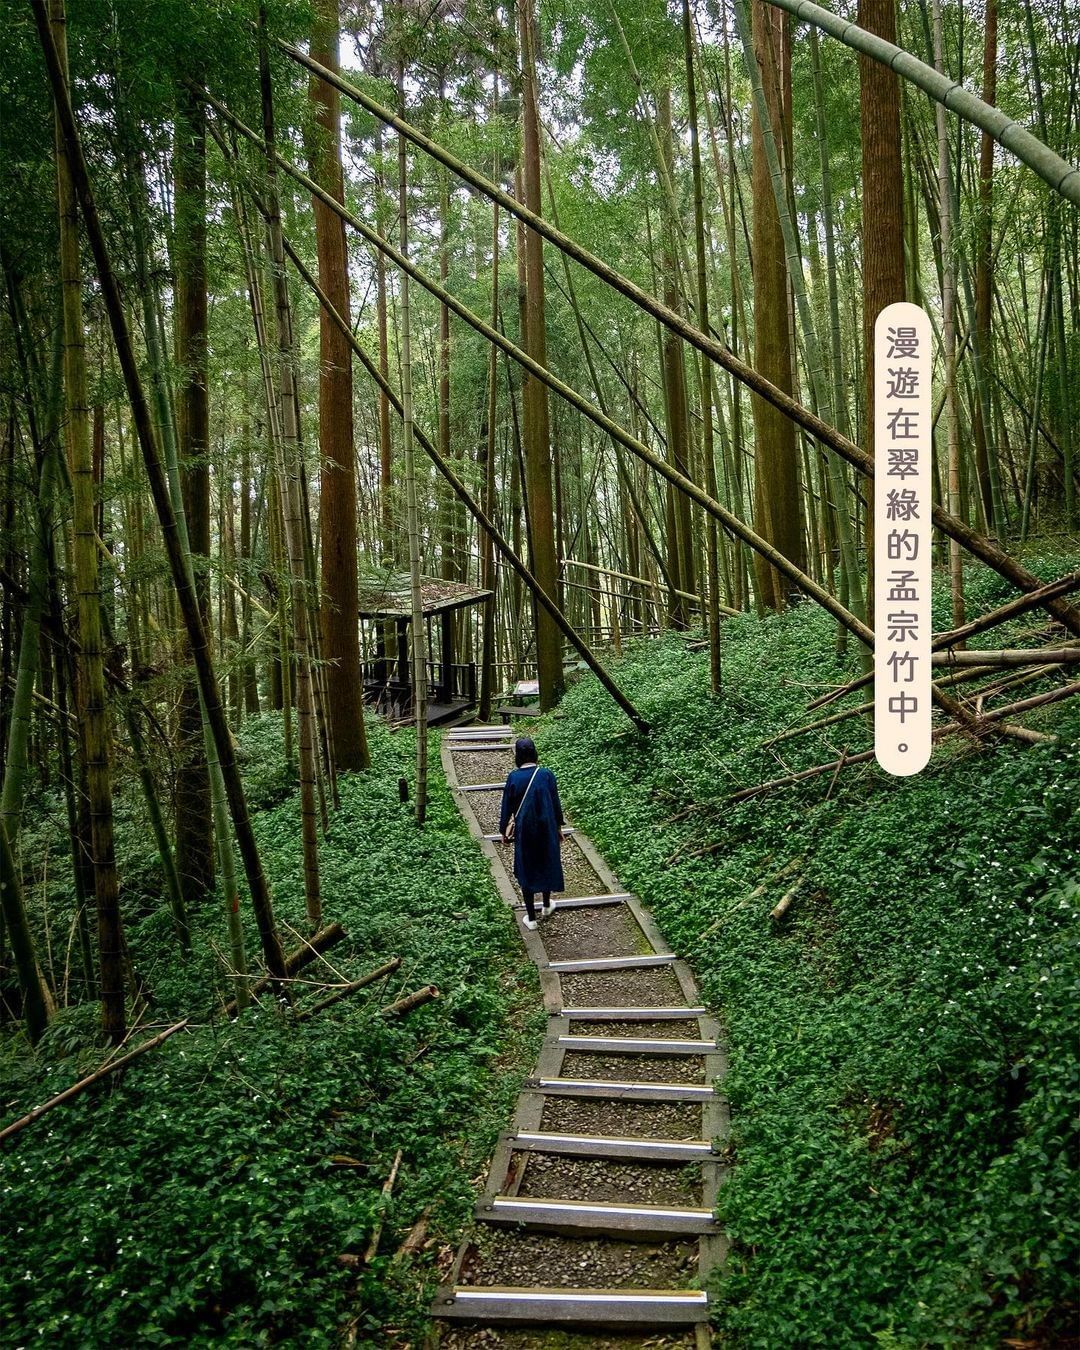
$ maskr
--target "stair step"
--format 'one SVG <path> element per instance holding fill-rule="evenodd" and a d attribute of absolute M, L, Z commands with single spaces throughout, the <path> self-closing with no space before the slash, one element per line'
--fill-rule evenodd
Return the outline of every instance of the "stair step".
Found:
<path fill-rule="evenodd" d="M 447 737 L 451 742 L 462 741 L 504 738 L 513 739 L 513 728 L 502 726 L 475 725 L 470 727 L 454 728 Z"/>
<path fill-rule="evenodd" d="M 499 833 L 490 833 L 482 836 L 485 840 L 493 842 L 500 841 L 502 837 Z M 572 836 L 575 832 L 574 827 L 563 827 L 561 835 L 565 838 Z"/>
<path fill-rule="evenodd" d="M 562 961 L 550 963 L 550 970 L 555 973 L 580 973 L 601 971 L 655 967 L 669 964 L 677 958 L 673 952 L 644 955 L 600 958 Z"/>
<path fill-rule="evenodd" d="M 484 751 L 497 751 L 505 754 L 513 747 L 509 741 L 501 742 L 492 742 L 488 741 L 478 742 L 468 740 L 454 743 L 452 749 L 467 751 L 469 753 Z"/>
<path fill-rule="evenodd" d="M 599 895 L 558 899 L 554 901 L 556 910 L 604 906 L 620 904 L 631 898 L 630 893 L 612 893 Z M 520 903 L 516 908 L 525 908 Z"/>
<path fill-rule="evenodd" d="M 619 1159 L 646 1159 L 660 1161 L 699 1161 L 713 1156 L 712 1147 L 707 1140 L 673 1140 L 644 1137 L 619 1137 L 543 1132 L 520 1131 L 507 1137 L 514 1149 L 525 1151 L 591 1157 L 607 1157 Z"/>
<path fill-rule="evenodd" d="M 715 1095 L 711 1085 L 701 1084 L 592 1080 L 562 1078 L 539 1078 L 527 1080 L 525 1086 L 546 1095 L 558 1096 L 593 1097 L 646 1101 L 702 1101 L 711 1099 Z"/>
<path fill-rule="evenodd" d="M 718 1048 L 715 1042 L 703 1040 L 646 1039 L 642 1038 L 563 1035 L 558 1037 L 558 1044 L 568 1050 L 584 1050 L 597 1053 L 617 1053 L 677 1056 L 704 1055 L 716 1053 Z"/>
<path fill-rule="evenodd" d="M 437 1297 L 432 1307 L 433 1316 L 458 1320 L 496 1322 L 585 1323 L 643 1325 L 689 1325 L 707 1322 L 710 1313 L 706 1291 L 688 1290 L 562 1289 L 538 1287 L 456 1286 Z"/>
<path fill-rule="evenodd" d="M 618 1007 L 593 1008 L 585 1007 L 564 1007 L 559 1015 L 571 1020 L 596 1021 L 608 1020 L 621 1021 L 689 1020 L 705 1015 L 707 1010 L 703 1007 L 622 1008 Z"/>
<path fill-rule="evenodd" d="M 496 1196 L 477 1205 L 477 1217 L 486 1222 L 504 1224 L 521 1224 L 571 1231 L 597 1231 L 610 1234 L 704 1234 L 718 1231 L 712 1210 L 701 1208 L 606 1203 L 505 1196 Z"/>
<path fill-rule="evenodd" d="M 499 782 L 479 784 L 459 785 L 456 790 L 460 793 L 486 792 L 491 791 L 502 790 L 506 784 L 502 781 Z"/>

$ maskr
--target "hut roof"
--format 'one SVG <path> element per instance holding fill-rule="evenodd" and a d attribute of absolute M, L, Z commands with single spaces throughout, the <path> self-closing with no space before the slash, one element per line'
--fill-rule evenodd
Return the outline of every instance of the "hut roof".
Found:
<path fill-rule="evenodd" d="M 409 574 L 397 572 L 361 577 L 359 587 L 359 614 L 361 618 L 410 619 L 412 612 Z M 424 576 L 420 583 L 423 614 L 430 616 L 483 602 L 492 595 L 491 591 L 462 583 Z"/>

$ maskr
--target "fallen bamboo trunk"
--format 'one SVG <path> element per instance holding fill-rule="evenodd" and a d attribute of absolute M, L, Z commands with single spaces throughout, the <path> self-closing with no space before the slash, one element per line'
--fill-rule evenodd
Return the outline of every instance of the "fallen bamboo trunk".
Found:
<path fill-rule="evenodd" d="M 764 750 L 812 731 L 821 729 L 872 711 L 875 701 L 871 699 L 864 703 L 838 711 L 825 717 L 778 734 L 761 744 L 757 749 Z M 937 683 L 951 688 L 977 680 L 998 672 L 998 667 L 984 667 L 978 666 L 943 675 Z M 975 697 L 982 697 L 997 691 L 997 683 L 973 692 Z M 1046 671 L 1038 672 L 1026 678 L 1037 678 L 1057 667 L 1048 667 Z"/>
<path fill-rule="evenodd" d="M 1036 707 L 1046 706 L 1080 693 L 1080 680 L 978 716 L 972 715 L 967 723 L 952 722 L 935 729 L 931 734 L 935 741 L 962 730 L 978 733 L 985 724 L 1005 724 L 1002 728 L 1017 738 L 1036 744 L 1051 743 L 1054 738 L 1032 730 L 1006 723 L 1005 719 Z M 852 765 L 869 762 L 875 757 L 872 749 L 853 755 L 847 755 L 818 766 L 763 783 L 740 791 L 725 798 L 722 804 L 727 805 L 747 800 L 779 787 L 790 785 Z M 717 844 L 693 856 L 701 856 L 722 846 Z"/>
<path fill-rule="evenodd" d="M 933 637 L 931 648 L 936 652 L 994 628 L 1037 607 L 1045 600 L 1059 598 L 1080 589 L 1080 572 L 1072 572 L 1044 586 L 1026 593 L 956 629 L 946 631 Z M 871 671 L 807 704 L 807 711 L 812 711 L 871 683 L 874 677 Z"/>
<path fill-rule="evenodd" d="M 804 878 L 800 877 L 773 908 L 770 912 L 770 919 L 778 923 L 787 914 L 804 883 Z"/>
<path fill-rule="evenodd" d="M 436 999 L 440 996 L 438 988 L 433 985 L 428 985 L 387 1005 L 380 1009 L 380 1014 L 388 1016 L 400 1016 L 407 1013 L 429 1001 Z"/>
<path fill-rule="evenodd" d="M 428 1206 L 421 1214 L 417 1221 L 411 1227 L 392 1258 L 392 1263 L 396 1263 L 407 1257 L 418 1254 L 422 1249 L 426 1241 L 430 1216 L 433 1206 Z"/>
<path fill-rule="evenodd" d="M 935 652 L 932 656 L 932 664 L 936 666 L 1001 666 L 1010 667 L 1030 665 L 1073 664 L 1080 662 L 1080 647 L 1068 646 L 1064 647 L 1049 648 Z"/>
<path fill-rule="evenodd" d="M 318 931 L 300 947 L 284 958 L 284 971 L 285 979 L 291 977 L 311 963 L 321 954 L 346 936 L 345 931 L 340 923 L 335 922 Z M 263 976 L 250 987 L 249 994 L 254 995 L 262 992 L 275 982 L 270 976 Z M 226 1016 L 235 1017 L 238 1010 L 237 1000 L 233 999 L 226 1003 L 223 1010 Z"/>
<path fill-rule="evenodd" d="M 382 1187 L 379 1212 L 362 1259 L 365 1264 L 370 1263 L 375 1257 L 384 1226 L 388 1202 L 394 1186 L 403 1155 L 403 1151 L 399 1148 L 388 1176 Z"/>
<path fill-rule="evenodd" d="M 0 1142 L 14 1136 L 46 1113 L 78 1096 L 95 1083 L 127 1065 L 148 1051 L 156 1047 L 189 1024 L 190 1019 L 185 1019 L 168 1028 L 120 1058 L 108 1062 L 64 1091 L 29 1112 L 0 1131 Z"/>
<path fill-rule="evenodd" d="M 402 958 L 397 956 L 378 968 L 369 972 L 360 978 L 337 990 L 308 1009 L 301 1011 L 297 1014 L 297 1020 L 304 1020 L 347 997 L 353 993 L 396 971 L 402 963 Z"/>

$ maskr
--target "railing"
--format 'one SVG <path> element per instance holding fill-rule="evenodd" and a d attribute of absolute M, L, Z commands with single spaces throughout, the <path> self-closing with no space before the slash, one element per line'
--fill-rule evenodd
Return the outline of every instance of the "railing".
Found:
<path fill-rule="evenodd" d="M 411 678 L 407 681 L 401 680 L 401 666 L 396 660 L 385 659 L 363 662 L 362 668 L 365 698 L 383 711 L 396 716 L 407 716 L 412 710 L 414 693 Z M 473 705 L 476 701 L 476 663 L 445 664 L 439 661 L 428 661 L 427 666 L 429 701 L 442 703 L 463 702 Z"/>

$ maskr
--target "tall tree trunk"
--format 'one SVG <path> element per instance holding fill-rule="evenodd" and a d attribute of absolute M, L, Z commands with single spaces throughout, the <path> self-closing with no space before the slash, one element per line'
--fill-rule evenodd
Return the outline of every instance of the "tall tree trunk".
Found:
<path fill-rule="evenodd" d="M 938 152 L 939 231 L 942 274 L 942 339 L 944 355 L 945 415 L 947 455 L 948 509 L 953 515 L 961 515 L 960 490 L 960 455 L 957 421 L 955 311 L 956 305 L 956 273 L 952 229 L 952 196 L 950 154 L 945 107 L 938 102 L 935 106 Z M 958 540 L 949 539 L 949 564 L 952 605 L 952 628 L 964 625 L 963 556 Z M 934 63 L 939 72 L 944 73 L 941 0 L 932 0 Z"/>
<path fill-rule="evenodd" d="M 380 388 L 378 396 L 379 444 L 379 499 L 380 539 L 384 557 L 390 560 L 394 555 L 395 544 L 392 505 L 392 444 L 389 400 Z M 380 374 L 386 381 L 389 377 L 389 352 L 387 320 L 386 268 L 384 255 L 377 251 L 375 260 L 376 280 L 376 313 L 378 333 L 378 365 Z M 382 123 L 377 123 L 375 131 L 376 176 L 374 189 L 376 196 L 376 227 L 380 235 L 386 237 L 387 230 L 384 218 L 384 193 L 382 169 L 383 141 Z M 387 625 L 387 633 L 393 633 L 392 625 Z"/>
<path fill-rule="evenodd" d="M 357 504 L 355 454 L 353 443 L 353 385 L 351 352 L 334 324 L 320 312 L 319 428 L 321 475 L 320 514 L 321 542 L 321 632 L 334 757 L 338 769 L 366 770 L 370 761 L 364 725 L 359 640 L 357 557 Z M 339 201 L 344 203 L 340 127 L 340 92 L 313 75 L 309 84 L 316 124 L 310 158 L 312 177 Z M 345 321 L 350 319 L 348 256 L 344 221 L 316 196 L 313 201 L 320 283 Z M 339 0 L 317 0 L 311 45 L 311 56 L 330 69 L 338 71 Z"/>
<path fill-rule="evenodd" d="M 980 141 L 977 230 L 975 268 L 975 339 L 984 371 L 991 365 L 990 348 L 992 332 L 993 204 L 993 176 L 994 138 L 983 131 Z M 982 401 L 975 400 L 973 427 L 976 470 L 988 533 L 1000 538 L 1004 535 L 1003 505 L 996 482 L 997 448 L 990 444 L 991 430 L 984 415 Z M 986 0 L 983 64 L 982 100 L 992 107 L 996 102 L 998 0 Z M 996 461 L 991 467 L 991 454 Z"/>
<path fill-rule="evenodd" d="M 532 571 L 547 595 L 557 601 L 558 583 L 553 510 L 548 391 L 542 382 L 526 372 L 522 385 L 527 498 Z M 522 86 L 523 159 L 521 167 L 524 206 L 537 214 L 541 213 L 541 158 L 536 66 L 536 27 L 532 0 L 517 0 Z M 543 239 L 531 229 L 524 230 L 526 289 L 523 347 L 538 364 L 547 366 L 543 253 Z M 557 703 L 563 688 L 562 645 L 560 633 L 548 612 L 533 603 L 541 709 L 548 710 Z"/>
<path fill-rule="evenodd" d="M 683 0 L 683 32 L 692 159 L 697 305 L 699 326 L 703 332 L 709 332 L 709 315 L 702 162 L 698 121 L 694 39 L 690 0 Z M 719 588 L 720 582 L 718 525 L 713 517 L 707 519 L 708 619 L 711 690 L 719 694 L 721 685 Z M 718 496 L 713 433 L 714 384 L 712 363 L 702 358 L 698 363 L 701 381 L 702 439 L 706 491 L 714 498 Z"/>
<path fill-rule="evenodd" d="M 480 531 L 478 542 L 480 551 L 480 587 L 494 592 L 484 605 L 482 617 L 481 670 L 479 698 L 479 718 L 483 723 L 491 719 L 496 669 L 496 574 L 493 542 L 488 531 Z M 494 520 L 495 512 L 498 387 L 498 349 L 491 343 L 488 350 L 486 422 L 483 443 L 483 508 L 489 520 Z M 499 314 L 500 216 L 498 204 L 492 204 L 491 327 L 497 327 Z M 499 105 L 499 78 L 497 70 L 493 70 L 492 116 L 497 116 Z M 496 149 L 493 179 L 500 177 L 500 155 Z"/>
<path fill-rule="evenodd" d="M 278 395 L 280 434 L 270 437 L 277 451 L 285 537 L 291 583 L 292 616 L 297 686 L 297 719 L 306 919 L 314 931 L 321 923 L 321 888 L 318 853 L 315 752 L 315 716 L 301 494 L 301 452 L 296 391 L 296 353 L 286 273 L 276 169 L 273 99 L 268 60 L 262 50 L 260 65 L 263 128 L 267 151 L 268 232 L 273 275 L 278 349 Z M 268 399 L 268 418 L 273 416 L 274 399 Z"/>
<path fill-rule="evenodd" d="M 122 932 L 113 841 L 112 786 L 112 747 L 105 687 L 91 445 L 76 194 L 58 118 L 56 132 L 56 149 L 64 323 L 64 379 L 66 410 L 65 439 L 73 488 L 75 577 L 79 638 L 79 710 L 85 763 L 98 926 L 102 1028 L 115 1044 L 123 1039 L 126 1031 Z M 50 0 L 50 20 L 62 77 L 67 78 L 66 23 L 63 0 Z"/>
<path fill-rule="evenodd" d="M 898 77 L 881 63 L 859 55 L 862 186 L 862 223 L 864 398 L 863 448 L 874 455 L 874 328 L 877 316 L 888 305 L 905 300 L 903 189 L 900 120 L 900 93 Z M 895 0 L 858 0 L 857 24 L 892 43 L 896 40 Z M 872 623 L 873 603 L 873 559 L 874 537 L 872 511 L 868 504 L 865 519 L 867 570 L 867 615 Z"/>
<path fill-rule="evenodd" d="M 676 469 L 691 477 L 685 357 L 682 340 L 666 327 L 662 334 L 662 351 L 668 459 Z M 669 495 L 671 520 L 675 535 L 669 542 L 669 556 L 673 547 L 677 551 L 678 587 L 688 593 L 695 593 L 692 518 L 689 499 L 682 493 L 671 491 Z M 682 300 L 678 279 L 678 265 L 681 237 L 681 223 L 675 213 L 675 203 L 672 199 L 664 212 L 661 265 L 665 305 L 677 312 L 682 312 Z M 664 173 L 669 181 L 674 178 L 674 162 L 670 87 L 665 84 L 657 94 L 657 136 Z M 688 621 L 687 601 L 676 594 L 671 618 L 674 627 L 685 627 Z"/>
<path fill-rule="evenodd" d="M 759 116 L 755 106 L 752 122 L 752 159 L 754 306 L 755 358 L 758 371 L 789 395 L 793 388 L 784 245 Z M 795 564 L 804 568 L 805 550 L 794 423 L 757 395 L 752 398 L 755 433 L 754 523 L 756 531 Z M 752 33 L 755 58 L 760 70 L 775 140 L 784 143 L 784 115 L 778 78 L 783 16 L 760 0 L 753 2 Z M 754 570 L 758 604 L 771 610 L 787 606 L 787 585 L 779 573 L 755 552 Z"/>
<path fill-rule="evenodd" d="M 411 344 L 410 289 L 408 274 L 401 273 L 401 367 L 403 446 L 410 573 L 412 678 L 416 744 L 415 818 L 418 826 L 424 825 L 427 803 L 427 657 L 426 628 L 422 605 L 419 526 L 413 426 L 413 374 Z M 398 194 L 399 244 L 402 255 L 408 258 L 408 163 L 406 139 L 398 136 Z M 398 74 L 398 101 L 404 116 L 404 66 L 402 62 Z"/>
<path fill-rule="evenodd" d="M 179 385 L 177 392 L 177 438 L 183 485 L 183 500 L 196 589 L 204 628 L 210 632 L 210 598 L 206 566 L 210 551 L 209 415 L 207 380 L 206 181 L 206 134 L 204 105 L 183 87 L 178 92 L 175 158 L 175 346 Z M 176 792 L 176 862 L 190 907 L 195 910 L 214 885 L 214 861 L 211 793 L 197 683 L 191 674 L 184 679 L 178 702 L 178 772 Z M 184 642 L 185 661 L 190 659 L 189 647 Z"/>

